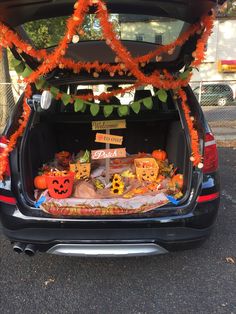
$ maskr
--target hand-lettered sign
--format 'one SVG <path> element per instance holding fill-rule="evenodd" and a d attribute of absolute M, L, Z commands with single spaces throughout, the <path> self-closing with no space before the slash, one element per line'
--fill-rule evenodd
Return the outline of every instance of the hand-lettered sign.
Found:
<path fill-rule="evenodd" d="M 123 139 L 123 137 L 121 136 L 112 135 L 108 134 L 97 133 L 96 136 L 95 142 L 102 143 L 118 145 L 122 145 Z"/>
<path fill-rule="evenodd" d="M 105 120 L 103 121 L 93 121 L 92 124 L 92 130 L 97 130 L 114 129 L 122 129 L 126 128 L 126 120 Z"/>
<path fill-rule="evenodd" d="M 91 153 L 91 158 L 94 160 L 102 159 L 113 158 L 122 158 L 126 157 L 126 148 L 121 148 L 117 149 L 112 149 L 96 150 L 92 150 Z"/>

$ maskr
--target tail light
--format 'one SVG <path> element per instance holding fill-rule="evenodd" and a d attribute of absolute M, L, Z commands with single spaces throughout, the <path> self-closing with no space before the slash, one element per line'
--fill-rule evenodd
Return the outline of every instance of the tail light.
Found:
<path fill-rule="evenodd" d="M 9 160 L 7 160 L 7 164 L 6 171 L 4 177 L 5 177 L 3 181 L 0 181 L 0 202 L 10 204 L 16 204 L 16 199 L 12 196 L 11 189 L 11 179 L 10 175 L 11 175 L 10 171 Z M 1 137 L 0 138 L 0 154 L 3 153 L 5 146 L 6 148 L 7 143 L 7 139 L 3 136 Z"/>
<path fill-rule="evenodd" d="M 218 153 L 216 145 L 215 139 L 212 133 L 206 133 L 205 140 L 204 159 L 204 166 L 203 171 L 204 173 L 208 173 L 215 172 L 218 168 Z"/>

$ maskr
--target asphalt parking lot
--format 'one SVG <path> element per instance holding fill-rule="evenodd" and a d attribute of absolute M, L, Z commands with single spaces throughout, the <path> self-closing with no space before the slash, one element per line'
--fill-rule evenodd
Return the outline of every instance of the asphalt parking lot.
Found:
<path fill-rule="evenodd" d="M 103 313 L 211 313 L 236 313 L 236 263 L 236 212 L 236 185 L 234 175 L 236 176 L 236 149 L 230 148 L 219 148 L 220 154 L 222 185 L 222 198 L 221 207 L 215 229 L 210 239 L 199 249 L 152 257 L 109 259 L 69 258 L 39 254 L 32 258 L 14 253 L 9 243 L 0 234 L 0 313 Z"/>

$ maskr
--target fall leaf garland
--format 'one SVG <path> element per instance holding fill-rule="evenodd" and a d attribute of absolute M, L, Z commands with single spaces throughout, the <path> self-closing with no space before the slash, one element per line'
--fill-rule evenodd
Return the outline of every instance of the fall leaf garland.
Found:
<path fill-rule="evenodd" d="M 9 154 L 14 148 L 18 139 L 23 133 L 28 121 L 30 114 L 30 108 L 27 103 L 27 99 L 32 96 L 32 92 L 30 84 L 35 83 L 44 75 L 56 68 L 66 68 L 74 71 L 74 73 L 80 73 L 82 69 L 88 72 L 93 71 L 93 77 L 99 77 L 99 72 L 106 71 L 112 76 L 117 75 L 130 75 L 134 76 L 136 80 L 135 84 L 125 90 L 118 89 L 108 93 L 103 93 L 98 96 L 89 95 L 75 96 L 73 100 L 80 99 L 87 100 L 90 98 L 109 101 L 112 96 L 123 93 L 143 85 L 151 85 L 160 89 L 171 90 L 177 90 L 178 97 L 181 99 L 186 121 L 190 132 L 192 153 L 191 160 L 195 166 L 202 167 L 202 157 L 199 151 L 199 140 L 198 133 L 194 126 L 190 116 L 190 110 L 187 104 L 187 97 L 183 89 L 189 83 L 192 74 L 190 69 L 183 75 L 175 76 L 165 69 L 160 71 L 156 70 L 151 75 L 145 75 L 140 69 L 154 58 L 160 63 L 163 54 L 173 54 L 177 46 L 181 46 L 192 36 L 196 33 L 199 34 L 196 50 L 193 54 L 194 59 L 191 64 L 191 68 L 199 66 L 205 56 L 204 50 L 209 36 L 212 31 L 213 23 L 214 19 L 213 15 L 204 16 L 201 21 L 191 26 L 188 30 L 172 43 L 168 45 L 159 47 L 152 52 L 140 57 L 133 58 L 130 53 L 122 44 L 114 32 L 112 23 L 109 21 L 109 17 L 106 5 L 103 0 L 80 0 L 75 3 L 73 15 L 67 21 L 66 31 L 64 36 L 55 49 L 49 54 L 45 49 L 37 50 L 27 43 L 20 39 L 18 35 L 4 24 L 0 23 L 0 46 L 7 48 L 16 47 L 19 54 L 23 52 L 42 62 L 34 72 L 24 79 L 27 84 L 23 104 L 23 112 L 19 122 L 18 130 L 10 136 L 8 144 L 4 149 L 0 157 L 0 179 L 2 179 L 6 169 Z M 104 37 L 106 42 L 118 57 L 115 65 L 107 64 L 102 64 L 97 61 L 92 63 L 76 62 L 65 57 L 67 49 L 73 37 L 81 27 L 90 6 L 95 6 L 97 10 L 96 13 L 101 25 Z M 63 96 L 58 90 L 57 99 L 61 99 Z"/>

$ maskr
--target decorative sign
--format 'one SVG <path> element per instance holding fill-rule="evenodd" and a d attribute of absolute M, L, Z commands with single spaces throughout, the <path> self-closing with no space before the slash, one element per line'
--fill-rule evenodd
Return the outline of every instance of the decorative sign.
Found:
<path fill-rule="evenodd" d="M 95 142 L 102 143 L 118 145 L 122 145 L 123 139 L 123 137 L 121 136 L 112 135 L 108 134 L 97 133 L 96 136 Z"/>
<path fill-rule="evenodd" d="M 112 149 L 96 150 L 92 150 L 91 153 L 91 158 L 94 160 L 104 159 L 111 158 L 122 158 L 126 157 L 126 148 L 121 148 L 117 149 Z"/>
<path fill-rule="evenodd" d="M 92 130 L 97 130 L 114 129 L 122 129 L 126 128 L 126 120 L 105 120 L 103 121 L 93 121 L 92 124 Z"/>

